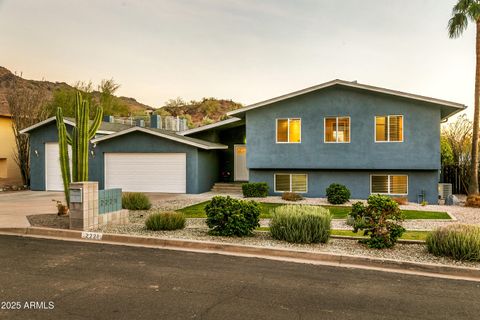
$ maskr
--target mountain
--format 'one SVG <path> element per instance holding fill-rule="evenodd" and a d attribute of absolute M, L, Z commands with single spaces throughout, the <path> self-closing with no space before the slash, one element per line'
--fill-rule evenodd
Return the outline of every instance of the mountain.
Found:
<path fill-rule="evenodd" d="M 180 98 L 170 100 L 161 108 L 155 112 L 161 115 L 183 116 L 187 118 L 189 127 L 197 127 L 222 120 L 227 117 L 225 114 L 229 111 L 235 110 L 242 107 L 243 105 L 232 100 L 211 98 L 203 98 L 202 100 L 198 101 L 193 100 L 187 103 Z"/>
<path fill-rule="evenodd" d="M 6 98 L 9 93 L 13 89 L 15 84 L 20 89 L 40 90 L 46 93 L 48 99 L 51 99 L 55 90 L 68 89 L 73 89 L 73 87 L 64 82 L 56 82 L 33 80 L 25 79 L 20 76 L 14 74 L 6 68 L 0 66 L 0 110 L 8 109 L 8 103 Z M 148 112 L 156 110 L 150 106 L 140 103 L 133 98 L 120 96 L 121 97 L 116 97 L 122 104 L 126 105 L 130 113 L 134 115 L 143 115 Z M 97 97 L 101 94 L 97 91 L 94 91 L 92 96 Z"/>

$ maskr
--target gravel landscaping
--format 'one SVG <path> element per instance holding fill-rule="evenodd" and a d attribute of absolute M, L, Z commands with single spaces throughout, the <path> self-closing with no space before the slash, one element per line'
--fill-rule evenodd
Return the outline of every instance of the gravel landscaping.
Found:
<path fill-rule="evenodd" d="M 181 230 L 171 231 L 150 231 L 145 229 L 143 221 L 147 212 L 131 212 L 130 217 L 131 223 L 127 225 L 105 226 L 96 231 L 108 233 L 127 234 L 145 236 L 151 236 L 160 238 L 177 239 L 211 241 L 223 243 L 227 243 L 289 249 L 360 256 L 415 262 L 429 263 L 480 268 L 480 263 L 464 262 L 455 261 L 447 258 L 436 257 L 428 253 L 425 245 L 419 244 L 398 244 L 392 249 L 386 249 L 380 250 L 374 249 L 370 249 L 354 240 L 342 239 L 331 239 L 328 244 L 314 244 L 310 245 L 294 244 L 275 240 L 271 238 L 268 232 L 255 232 L 253 237 L 236 238 L 212 236 L 208 234 L 208 229 L 205 224 L 203 219 L 188 219 L 186 228 Z"/>
<path fill-rule="evenodd" d="M 432 230 L 438 227 L 453 223 L 480 224 L 480 208 L 472 208 L 461 205 L 456 206 L 434 205 L 429 205 L 423 206 L 414 203 L 410 203 L 399 207 L 404 210 L 430 211 L 447 212 L 452 218 L 452 220 L 431 220 L 427 219 L 415 220 L 408 220 L 403 223 L 404 227 L 408 230 Z M 176 210 L 199 203 L 209 200 L 214 196 L 219 194 L 209 192 L 204 194 L 194 195 L 183 195 L 171 200 L 159 201 L 154 204 L 154 208 L 167 211 L 170 210 Z M 306 198 L 303 200 L 294 202 L 294 204 L 324 205 L 335 206 L 328 203 L 327 198 Z M 266 203 L 279 203 L 292 204 L 292 202 L 284 200 L 278 196 L 271 196 L 264 198 L 248 198 L 248 200 L 253 200 Z M 332 228 L 337 229 L 350 229 L 343 219 L 335 219 L 332 223 Z M 366 202 L 365 200 L 360 200 L 352 199 L 345 204 L 340 206 L 351 205 L 357 201 Z M 242 194 L 231 194 L 230 196 L 234 198 L 243 198 Z M 264 221 L 262 226 L 267 226 L 269 221 Z"/>
<path fill-rule="evenodd" d="M 95 231 L 109 233 L 126 234 L 157 237 L 162 238 L 210 241 L 226 243 L 290 249 L 331 253 L 415 262 L 429 263 L 480 268 L 480 263 L 454 261 L 448 258 L 436 257 L 428 253 L 425 244 L 398 244 L 392 249 L 370 249 L 354 240 L 344 239 L 331 239 L 328 244 L 316 244 L 312 245 L 292 244 L 272 239 L 268 232 L 256 232 L 253 237 L 237 238 L 221 237 L 209 235 L 205 220 L 201 218 L 193 219 L 187 219 L 187 224 L 185 229 L 173 231 L 147 231 L 143 223 L 152 210 L 167 211 L 173 211 L 209 200 L 217 193 L 205 193 L 198 195 L 180 195 L 165 199 L 152 201 L 153 206 L 150 211 L 130 211 L 130 223 L 126 225 L 113 225 L 103 227 Z M 404 222 L 404 226 L 409 230 L 430 230 L 439 226 L 454 223 L 480 224 L 480 209 L 461 206 L 452 206 L 432 205 L 422 206 L 415 204 L 401 205 L 401 209 L 410 210 L 448 212 L 454 219 L 450 220 L 409 220 Z M 60 217 L 55 214 L 44 214 L 27 216 L 31 226 L 38 226 L 65 229 L 69 229 L 69 217 Z M 330 205 L 324 198 L 309 198 L 295 203 L 299 204 Z M 345 219 L 333 219 L 332 224 L 332 229 L 352 230 L 350 226 L 346 225 Z M 251 200 L 269 203 L 292 203 L 283 200 L 279 197 L 268 197 Z M 268 226 L 270 219 L 260 219 L 261 226 Z M 236 198 L 242 198 L 242 195 L 232 195 Z M 351 206 L 355 199 L 346 204 Z"/>

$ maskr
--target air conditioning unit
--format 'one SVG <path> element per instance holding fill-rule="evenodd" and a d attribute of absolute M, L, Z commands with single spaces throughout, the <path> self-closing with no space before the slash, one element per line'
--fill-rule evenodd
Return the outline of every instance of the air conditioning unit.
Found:
<path fill-rule="evenodd" d="M 450 194 L 451 196 L 452 194 L 452 184 L 450 183 L 439 183 L 438 186 L 439 199 L 444 200 L 446 200 Z"/>

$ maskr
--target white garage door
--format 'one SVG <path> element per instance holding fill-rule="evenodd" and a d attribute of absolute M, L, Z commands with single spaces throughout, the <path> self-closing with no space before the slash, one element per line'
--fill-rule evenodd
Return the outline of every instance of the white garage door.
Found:
<path fill-rule="evenodd" d="M 45 182 L 46 190 L 51 191 L 63 191 L 63 182 L 61 172 L 59 157 L 59 143 L 45 143 Z M 70 163 L 71 161 L 71 148 L 69 145 Z"/>
<path fill-rule="evenodd" d="M 177 193 L 186 193 L 186 153 L 105 153 L 105 188 L 122 188 L 123 191 L 132 192 L 154 192 Z"/>

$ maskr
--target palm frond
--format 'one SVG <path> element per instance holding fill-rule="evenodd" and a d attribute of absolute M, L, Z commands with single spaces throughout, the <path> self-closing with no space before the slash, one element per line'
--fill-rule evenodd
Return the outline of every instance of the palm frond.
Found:
<path fill-rule="evenodd" d="M 472 5 L 477 3 L 477 1 L 475 0 L 459 0 L 455 6 L 454 5 L 452 12 L 454 13 L 452 14 L 461 13 L 466 13 Z"/>
<path fill-rule="evenodd" d="M 462 13 L 457 13 L 452 16 L 448 23 L 448 29 L 449 37 L 452 38 L 456 38 L 460 36 L 467 27 L 468 25 L 468 18 L 466 14 Z"/>
<path fill-rule="evenodd" d="M 478 21 L 478 20 L 480 17 L 480 3 L 479 3 L 475 1 L 468 7 L 467 12 L 468 16 L 474 21 Z"/>

